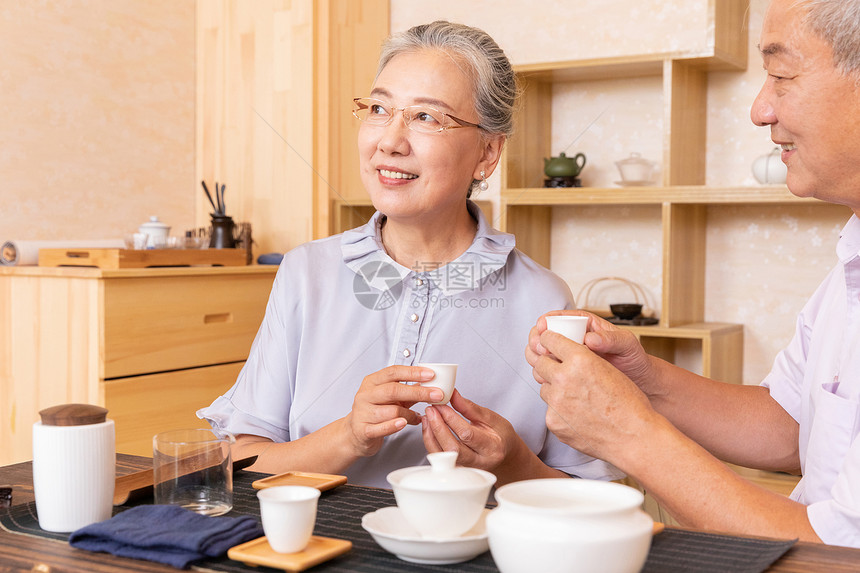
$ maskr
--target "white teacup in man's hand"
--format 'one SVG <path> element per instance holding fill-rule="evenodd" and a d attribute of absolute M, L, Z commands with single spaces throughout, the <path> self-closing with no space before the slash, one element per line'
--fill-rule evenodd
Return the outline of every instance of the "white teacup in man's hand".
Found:
<path fill-rule="evenodd" d="M 588 317 L 580 316 L 560 315 L 546 316 L 547 329 L 556 332 L 575 342 L 582 344 L 587 327 L 588 321 Z"/>

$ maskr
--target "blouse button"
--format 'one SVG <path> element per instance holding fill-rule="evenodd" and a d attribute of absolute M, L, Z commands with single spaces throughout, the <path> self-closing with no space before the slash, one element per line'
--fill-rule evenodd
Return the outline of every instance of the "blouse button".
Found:
<path fill-rule="evenodd" d="M 408 357 L 407 358 L 411 355 L 411 353 L 409 349 L 404 349 L 402 353 L 404 357 Z"/>
<path fill-rule="evenodd" d="M 418 321 L 419 318 L 417 314 L 413 313 L 414 314 L 411 314 L 409 318 L 413 323 Z"/>
<path fill-rule="evenodd" d="M 423 286 L 424 282 L 422 279 L 418 278 L 416 279 L 415 280 L 415 285 L 418 286 Z"/>

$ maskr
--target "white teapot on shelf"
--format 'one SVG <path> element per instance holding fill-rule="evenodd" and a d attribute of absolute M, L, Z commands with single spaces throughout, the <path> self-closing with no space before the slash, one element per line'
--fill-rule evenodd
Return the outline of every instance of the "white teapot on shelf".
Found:
<path fill-rule="evenodd" d="M 146 245 L 146 249 L 159 249 L 165 247 L 169 236 L 170 226 L 160 221 L 157 216 L 151 216 L 149 220 L 138 227 L 138 232 L 147 236 Z"/>

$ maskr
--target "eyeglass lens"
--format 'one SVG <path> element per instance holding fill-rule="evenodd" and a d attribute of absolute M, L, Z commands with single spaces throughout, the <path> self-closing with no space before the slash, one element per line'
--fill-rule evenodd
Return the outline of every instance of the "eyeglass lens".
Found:
<path fill-rule="evenodd" d="M 443 130 L 447 119 L 445 114 L 433 108 L 419 105 L 395 108 L 381 101 L 368 98 L 355 100 L 358 108 L 352 112 L 354 116 L 365 123 L 381 126 L 387 125 L 391 122 L 396 111 L 402 111 L 405 124 L 411 129 L 422 132 L 437 132 Z"/>

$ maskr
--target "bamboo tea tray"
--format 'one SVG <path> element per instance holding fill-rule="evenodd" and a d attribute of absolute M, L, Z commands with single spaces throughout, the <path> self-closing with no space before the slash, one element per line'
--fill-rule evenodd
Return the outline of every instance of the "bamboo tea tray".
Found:
<path fill-rule="evenodd" d="M 243 266 L 247 264 L 247 252 L 243 249 L 163 249 L 133 250 L 113 248 L 85 248 L 55 249 L 39 249 L 38 265 L 43 267 L 72 266 L 97 267 L 103 269 L 114 269 L 202 265 L 225 266 Z"/>

